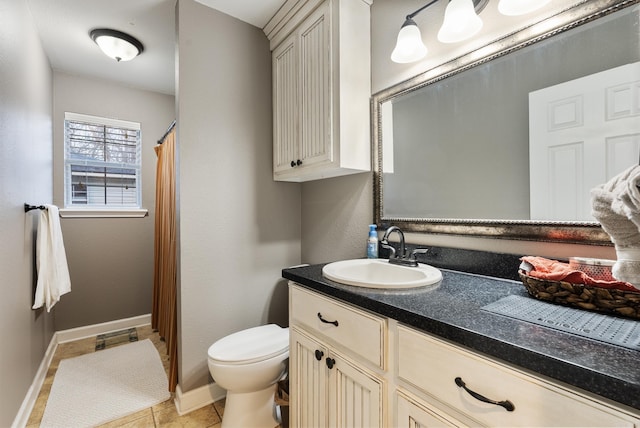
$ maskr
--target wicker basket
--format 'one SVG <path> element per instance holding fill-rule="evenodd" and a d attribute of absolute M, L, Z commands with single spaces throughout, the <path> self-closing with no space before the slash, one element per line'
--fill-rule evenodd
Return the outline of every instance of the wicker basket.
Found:
<path fill-rule="evenodd" d="M 640 292 L 634 292 L 615 289 L 602 288 L 583 284 L 574 284 L 562 281 L 550 281 L 528 276 L 524 271 L 520 270 L 519 275 L 529 294 L 535 298 L 542 300 L 583 309 L 640 319 Z"/>

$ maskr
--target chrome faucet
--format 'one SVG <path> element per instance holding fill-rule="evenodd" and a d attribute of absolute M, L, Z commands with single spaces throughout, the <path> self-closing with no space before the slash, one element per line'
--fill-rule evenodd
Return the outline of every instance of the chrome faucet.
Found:
<path fill-rule="evenodd" d="M 382 247 L 387 249 L 391 251 L 390 255 L 389 260 L 394 259 L 398 257 L 404 258 L 405 256 L 406 250 L 405 246 L 404 235 L 400 228 L 396 226 L 391 226 L 386 230 L 382 239 L 380 242 Z M 400 254 L 396 257 L 396 251 L 393 246 L 389 245 L 388 238 L 393 232 L 397 232 L 399 236 L 400 248 Z"/>
<path fill-rule="evenodd" d="M 405 241 L 404 234 L 400 228 L 396 226 L 391 226 L 386 230 L 384 235 L 380 242 L 382 247 L 390 251 L 389 263 L 407 266 L 417 267 L 419 262 L 415 259 L 417 254 L 424 254 L 428 252 L 428 249 L 416 249 L 412 251 L 409 257 L 407 257 L 406 252 Z M 388 238 L 395 231 L 399 237 L 399 250 L 397 255 L 395 248 L 388 243 Z"/>

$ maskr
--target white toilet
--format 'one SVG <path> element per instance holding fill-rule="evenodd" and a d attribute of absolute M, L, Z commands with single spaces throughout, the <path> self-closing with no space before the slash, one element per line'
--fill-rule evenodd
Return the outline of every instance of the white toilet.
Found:
<path fill-rule="evenodd" d="M 289 329 L 273 324 L 269 324 L 236 332 L 217 341 L 208 348 L 208 367 L 215 382 L 221 387 L 227 390 L 225 408 L 222 423 L 223 428 L 253 427 L 258 428 L 274 428 L 280 423 L 275 413 L 274 396 L 277 382 L 283 378 L 286 372 L 289 353 Z"/>

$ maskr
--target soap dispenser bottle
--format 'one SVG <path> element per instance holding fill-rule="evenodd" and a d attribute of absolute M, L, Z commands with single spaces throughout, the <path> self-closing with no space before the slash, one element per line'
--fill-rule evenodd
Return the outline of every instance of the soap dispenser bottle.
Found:
<path fill-rule="evenodd" d="M 367 258 L 372 259 L 378 258 L 378 238 L 375 224 L 371 224 L 373 225 L 369 225 L 369 235 L 367 241 Z"/>

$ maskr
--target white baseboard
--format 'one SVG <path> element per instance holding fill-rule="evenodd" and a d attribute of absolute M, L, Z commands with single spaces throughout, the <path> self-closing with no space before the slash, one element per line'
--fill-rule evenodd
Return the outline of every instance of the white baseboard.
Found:
<path fill-rule="evenodd" d="M 136 327 L 150 324 L 151 320 L 151 314 L 139 316 L 71 329 L 55 332 L 48 346 L 44 356 L 24 399 L 19 411 L 12 424 L 12 428 L 21 428 L 26 426 L 29 417 L 32 411 L 52 360 L 58 345 L 58 344 L 116 331 L 123 329 Z"/>
<path fill-rule="evenodd" d="M 55 334 L 54 335 L 47 348 L 44 356 L 35 375 L 31 385 L 28 390 L 16 417 L 11 426 L 13 428 L 25 427 L 28 422 L 29 417 L 35 405 L 38 395 L 46 377 L 47 372 L 53 358 L 58 343 Z"/>
<path fill-rule="evenodd" d="M 54 338 L 57 338 L 57 343 L 63 343 L 81 339 L 124 329 L 147 325 L 151 323 L 151 314 L 146 314 L 146 315 L 111 321 L 103 323 L 80 327 L 66 330 L 58 331 L 54 334 Z"/>
<path fill-rule="evenodd" d="M 176 388 L 175 398 L 174 401 L 178 414 L 181 416 L 219 400 L 226 396 L 226 391 L 214 383 L 211 383 L 187 392 L 183 393 L 179 384 Z"/>

